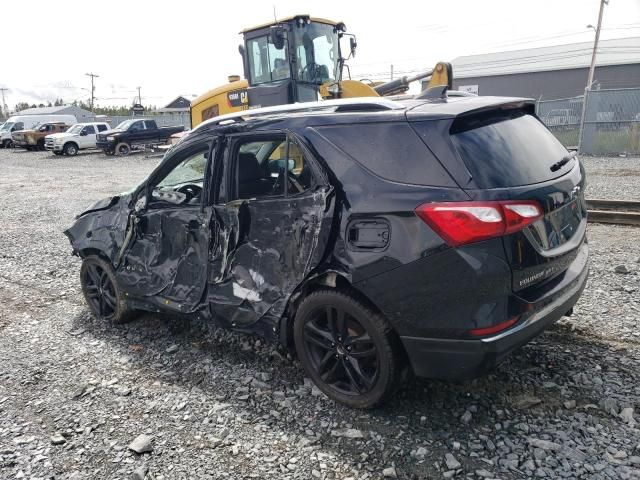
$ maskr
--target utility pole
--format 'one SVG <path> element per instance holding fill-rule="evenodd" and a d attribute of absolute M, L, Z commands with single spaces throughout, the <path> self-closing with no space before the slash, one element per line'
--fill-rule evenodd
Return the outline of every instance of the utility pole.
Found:
<path fill-rule="evenodd" d="M 86 73 L 85 75 L 90 77 L 91 79 L 91 95 L 90 108 L 91 112 L 93 112 L 94 104 L 94 93 L 95 89 L 94 84 L 94 78 L 99 78 L 99 76 L 93 73 Z"/>
<path fill-rule="evenodd" d="M 601 28 L 604 6 L 608 4 L 608 0 L 600 0 L 600 6 L 597 26 L 595 30 L 595 37 L 590 68 L 588 78 L 587 84 L 587 88 L 591 89 L 594 73 L 596 60 L 597 50 Z"/>
<path fill-rule="evenodd" d="M 142 105 L 141 98 L 141 87 L 139 86 L 137 87 L 138 93 L 138 104 Z"/>
<path fill-rule="evenodd" d="M 6 91 L 10 90 L 7 88 L 0 88 L 0 91 L 2 95 L 2 103 L 0 106 L 0 116 L 5 116 L 3 115 L 8 114 L 8 110 L 5 101 L 5 91 Z"/>
<path fill-rule="evenodd" d="M 391 64 L 390 69 L 390 80 L 393 81 L 394 77 L 394 71 L 393 64 Z"/>
<path fill-rule="evenodd" d="M 584 131 L 584 126 L 586 118 L 587 101 L 588 93 L 591 90 L 595 69 L 597 51 L 603 15 L 604 6 L 608 4 L 610 0 L 600 0 L 600 5 L 597 26 L 595 29 L 595 37 L 588 77 L 587 84 L 585 88 L 583 100 L 581 120 L 580 125 L 578 143 L 578 153 L 581 153 L 582 142 Z M 593 25 L 588 25 L 587 28 L 593 28 Z"/>

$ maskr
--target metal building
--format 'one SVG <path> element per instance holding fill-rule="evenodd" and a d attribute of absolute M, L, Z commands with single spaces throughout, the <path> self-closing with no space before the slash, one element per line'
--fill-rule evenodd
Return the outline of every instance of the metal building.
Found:
<path fill-rule="evenodd" d="M 74 115 L 79 123 L 93 121 L 95 116 L 92 112 L 86 110 L 74 105 L 66 105 L 62 106 L 42 107 L 29 108 L 16 113 L 16 115 Z"/>
<path fill-rule="evenodd" d="M 544 100 L 566 98 L 582 95 L 586 86 L 593 45 L 592 41 L 579 43 L 459 57 L 453 60 L 454 88 L 468 91 L 481 95 L 520 96 Z M 640 36 L 619 39 L 603 40 L 599 42 L 593 89 L 612 89 L 640 87 Z"/>

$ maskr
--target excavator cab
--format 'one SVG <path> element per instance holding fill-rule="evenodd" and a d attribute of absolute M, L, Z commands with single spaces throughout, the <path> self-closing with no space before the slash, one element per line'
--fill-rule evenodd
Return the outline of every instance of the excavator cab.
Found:
<path fill-rule="evenodd" d="M 340 40 L 345 36 L 349 36 L 350 57 L 354 55 L 357 44 L 354 35 L 346 33 L 345 23 L 303 15 L 290 17 L 246 29 L 241 32 L 244 42 L 239 48 L 243 60 L 244 80 L 236 75 L 229 76 L 229 82 L 202 94 L 191 102 L 191 128 L 210 118 L 247 109 L 339 98 L 374 97 L 396 95 L 407 92 L 410 82 L 430 78 L 425 84 L 430 91 L 428 95 L 442 95 L 434 87 L 451 88 L 452 72 L 450 63 L 440 62 L 432 69 L 410 77 L 403 77 L 377 85 L 341 77 L 346 58 L 342 56 Z"/>
<path fill-rule="evenodd" d="M 343 61 L 340 46 L 340 40 L 346 30 L 344 23 L 302 15 L 296 15 L 276 22 L 247 29 L 241 32 L 244 37 L 244 45 L 239 46 L 243 59 L 245 77 L 248 83 L 247 98 L 250 108 L 254 108 L 319 100 L 318 93 L 321 85 L 340 82 Z"/>

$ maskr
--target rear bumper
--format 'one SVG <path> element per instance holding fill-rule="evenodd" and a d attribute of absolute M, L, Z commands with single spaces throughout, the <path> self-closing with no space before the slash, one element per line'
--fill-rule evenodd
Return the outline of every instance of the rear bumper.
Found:
<path fill-rule="evenodd" d="M 532 314 L 513 327 L 492 337 L 473 340 L 430 338 L 421 338 L 406 336 L 400 336 L 415 374 L 420 377 L 448 379 L 468 379 L 480 376 L 498 364 L 510 353 L 540 334 L 550 325 L 559 319 L 575 305 L 585 287 L 588 275 L 588 248 L 585 244 L 581 253 L 582 261 L 577 261 L 567 270 L 563 284 L 538 301 L 531 304 Z"/>

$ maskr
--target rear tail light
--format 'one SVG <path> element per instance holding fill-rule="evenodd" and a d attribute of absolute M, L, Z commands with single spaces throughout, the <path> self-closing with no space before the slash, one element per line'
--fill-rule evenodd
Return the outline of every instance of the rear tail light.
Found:
<path fill-rule="evenodd" d="M 507 329 L 512 326 L 517 322 L 519 317 L 514 317 L 504 322 L 488 327 L 478 328 L 470 330 L 469 331 L 470 334 L 476 336 L 485 336 L 495 334 Z"/>
<path fill-rule="evenodd" d="M 443 238 L 449 245 L 454 247 L 516 232 L 535 222 L 543 216 L 542 208 L 537 201 L 480 201 L 474 202 L 426 203 L 417 207 L 415 211 L 418 216 Z"/>

